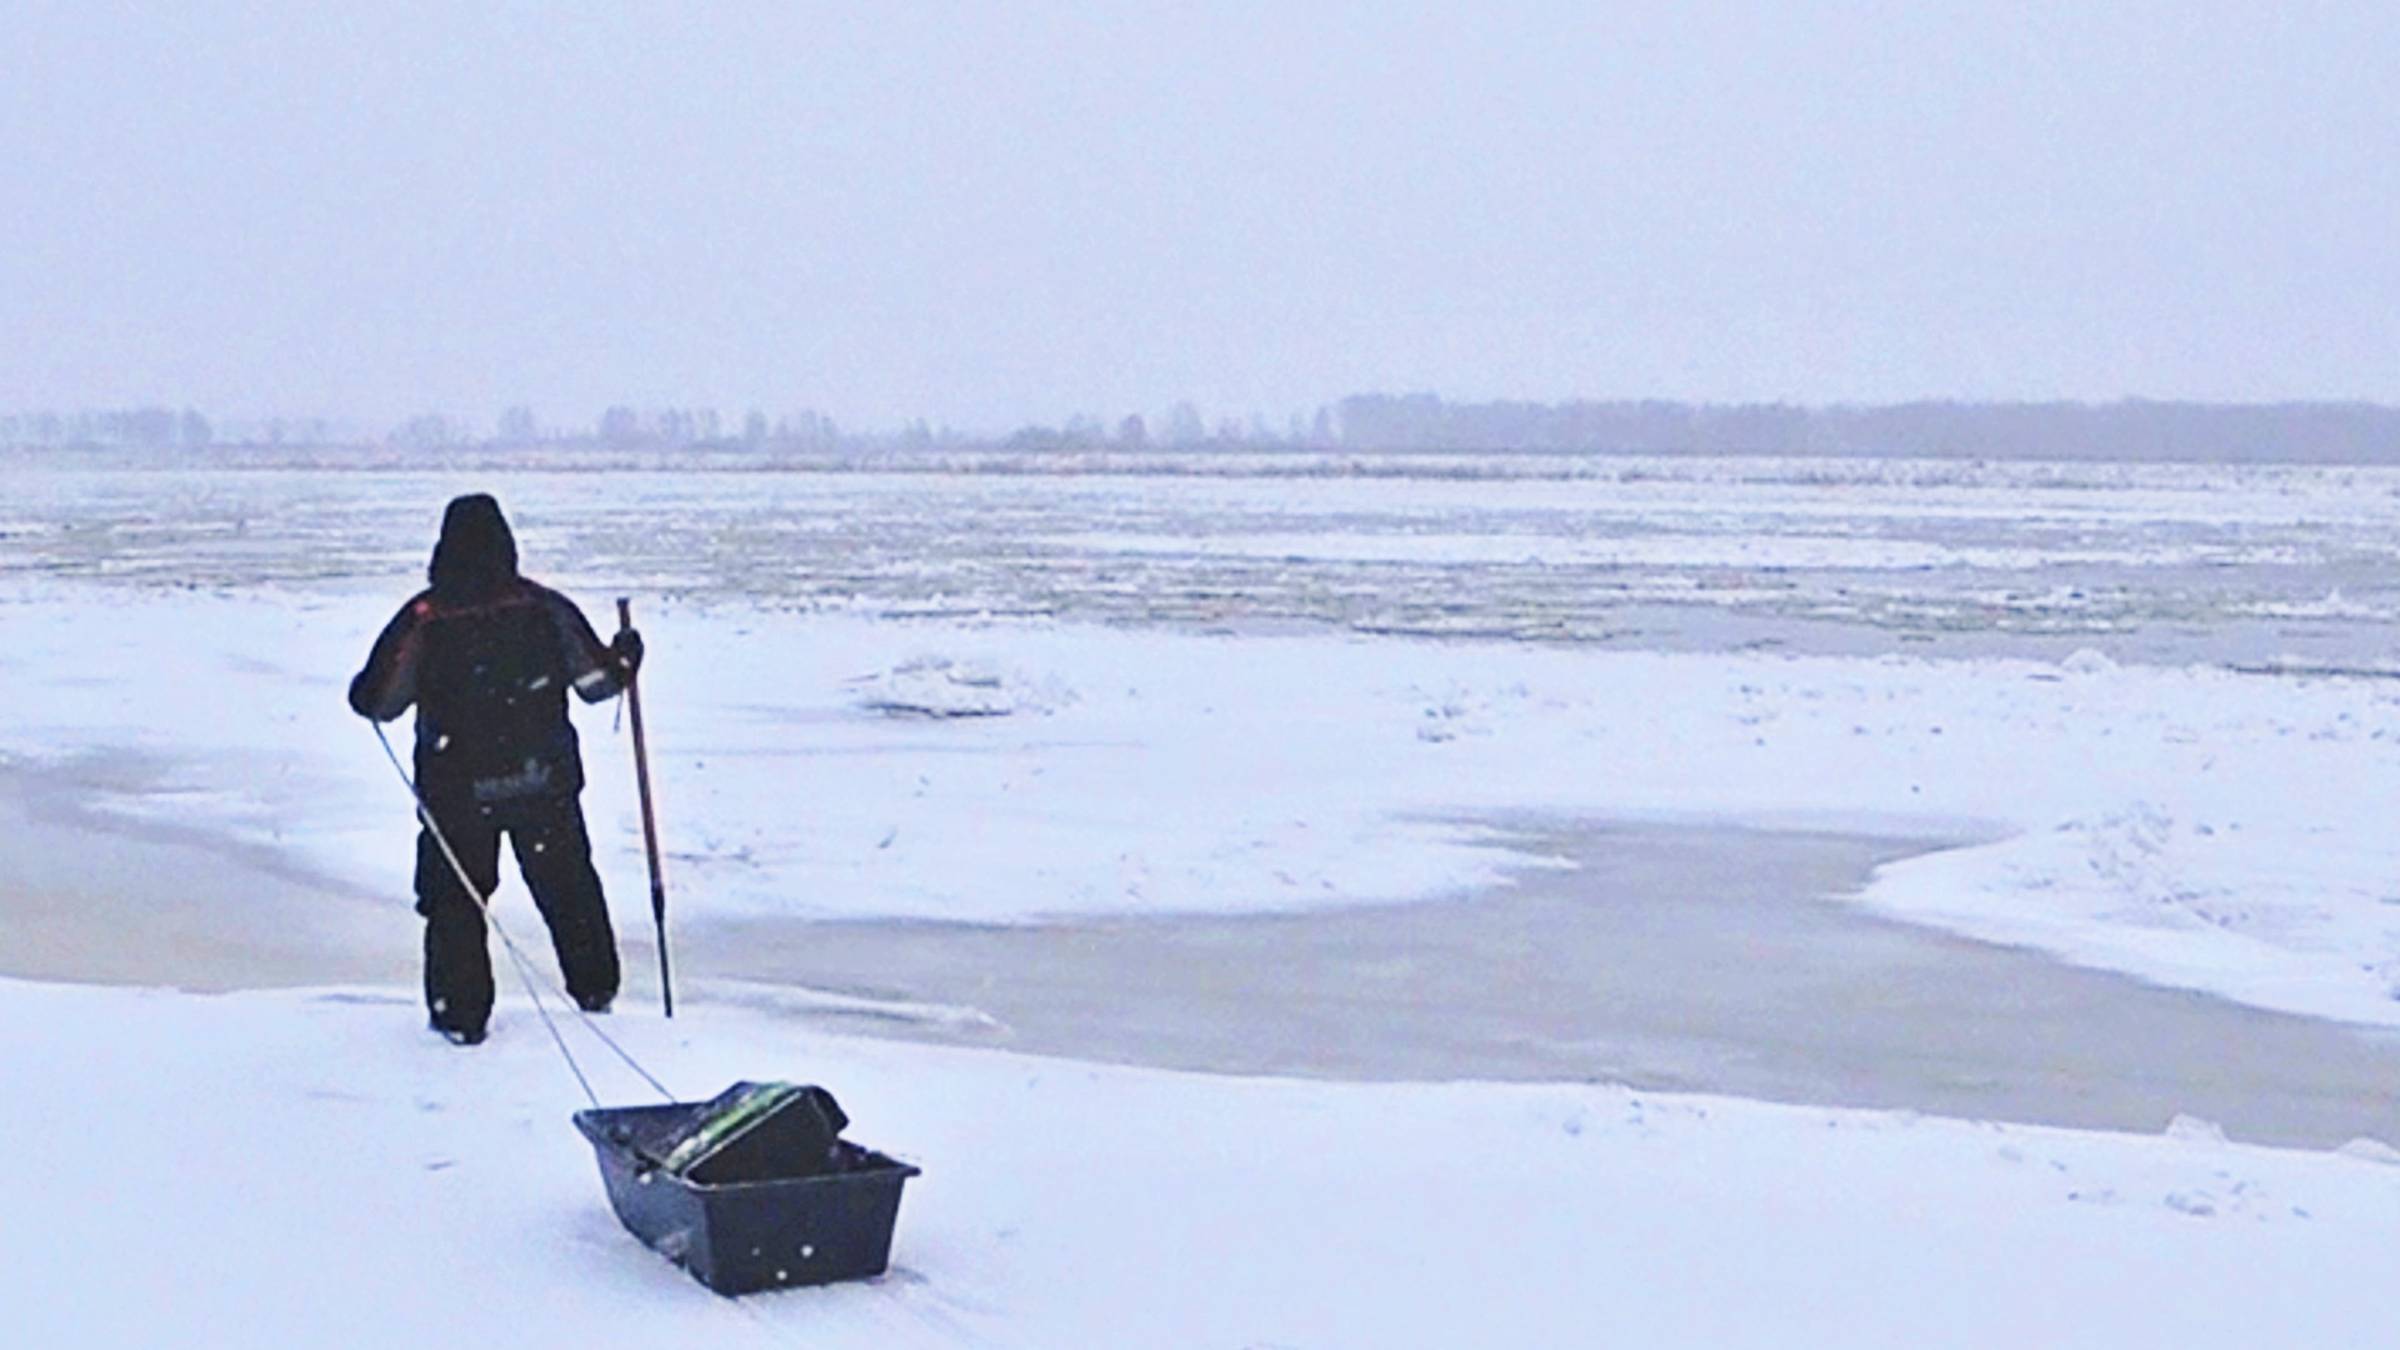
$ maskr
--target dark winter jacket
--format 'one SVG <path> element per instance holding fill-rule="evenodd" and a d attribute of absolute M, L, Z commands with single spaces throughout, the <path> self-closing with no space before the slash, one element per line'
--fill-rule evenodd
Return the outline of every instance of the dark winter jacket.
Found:
<path fill-rule="evenodd" d="M 349 705 L 362 716 L 389 722 L 414 705 L 418 709 L 415 760 L 419 784 L 429 799 L 495 801 L 578 792 L 583 782 L 577 739 L 567 714 L 566 693 L 570 684 L 587 703 L 609 698 L 624 688 L 639 650 L 619 651 L 601 642 L 581 612 L 565 597 L 517 574 L 514 540 L 490 497 L 467 497 L 451 503 L 428 575 L 433 585 L 409 601 L 381 632 L 365 667 L 350 684 Z"/>

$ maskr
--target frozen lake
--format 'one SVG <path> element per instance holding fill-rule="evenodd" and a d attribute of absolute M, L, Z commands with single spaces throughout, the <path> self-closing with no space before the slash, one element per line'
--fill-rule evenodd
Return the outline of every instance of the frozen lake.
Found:
<path fill-rule="evenodd" d="M 518 523 L 529 570 L 584 600 L 635 593 L 651 635 L 672 882 L 694 981 L 758 980 L 846 997 L 795 1007 L 900 1033 L 1091 1057 L 1244 1073 L 1588 1079 L 2141 1130 L 2195 1109 L 2250 1137 L 2319 1143 L 2392 1130 L 2384 1043 L 2287 1013 L 2400 1025 L 2400 862 L 2373 809 L 2395 778 L 2383 641 L 2399 611 L 2400 475 L 2367 470 L 1524 457 L 969 456 L 855 463 L 644 463 L 95 465 L 58 455 L 9 461 L 0 594 L 17 715 L 0 739 L 1 805 L 20 835 L 59 842 L 12 858 L 7 970 L 193 987 L 413 981 L 406 813 L 374 749 L 334 695 L 385 614 L 415 583 L 441 502 L 458 490 L 496 490 Z M 587 800 L 634 970 L 646 972 L 637 833 L 602 709 L 581 719 L 600 770 Z M 929 693 L 997 716 L 891 717 Z M 961 1019 L 888 1017 L 891 1006 L 958 1009 Z M 1491 822 L 1574 821 L 1527 835 Z"/>
<path fill-rule="evenodd" d="M 1965 1118 L 2150 1133 L 2182 1113 L 2207 1118 L 2241 1141 L 2316 1148 L 2400 1134 L 2390 1083 L 2400 1078 L 2400 1036 L 2251 1009 L 1863 913 L 1838 901 L 1881 863 L 1952 843 L 1687 825 L 1505 821 L 1518 845 L 1575 867 L 1532 869 L 1500 893 L 1292 915 L 1186 916 L 1005 925 L 926 922 L 699 919 L 678 938 L 684 994 L 846 1032 L 1134 1065 L 1245 1075 L 1379 1081 L 1600 1082 L 1804 1104 L 1915 1110 Z M 23 846 L 0 866 L 1 976 L 222 990 L 411 982 L 413 920 L 404 909 L 189 831 L 74 816 L 77 783 L 0 772 L 0 827 Z M 643 926 L 627 925 L 628 1008 L 644 1016 L 655 1006 L 654 949 Z M 521 942 L 540 951 L 539 926 L 520 911 L 509 923 Z"/>
<path fill-rule="evenodd" d="M 1084 622 L 1481 638 L 1654 650 L 2062 656 L 2086 646 L 2128 661 L 2357 665 L 2385 661 L 2385 635 L 2400 605 L 2400 470 L 2347 468 L 1473 455 L 950 455 L 780 462 L 695 453 L 673 472 L 649 458 L 523 455 L 432 470 L 395 468 L 371 452 L 327 453 L 319 467 L 292 467 L 295 457 L 226 452 L 215 467 L 101 468 L 65 453 L 0 458 L 12 491 L 0 521 L 0 578 L 202 588 L 315 587 L 414 575 L 447 495 L 489 488 L 511 508 L 528 551 L 559 582 L 715 601 L 922 618 L 1020 616 Z"/>
<path fill-rule="evenodd" d="M 1631 1087 L 2145 1133 L 2191 1113 L 2246 1141 L 2328 1149 L 2357 1137 L 2400 1138 L 2400 1036 L 2250 1009 L 1862 913 L 1836 900 L 1879 863 L 1942 843 L 1660 824 L 1517 822 L 1527 845 L 1576 867 L 1532 872 L 1501 894 L 1303 915 L 1161 918 L 999 927 L 932 923 L 742 924 L 700 936 L 715 972 L 850 997 L 849 1003 L 755 995 L 762 1005 L 880 1034 L 1217 1073 L 1406 1081 L 1614 1082 Z"/>

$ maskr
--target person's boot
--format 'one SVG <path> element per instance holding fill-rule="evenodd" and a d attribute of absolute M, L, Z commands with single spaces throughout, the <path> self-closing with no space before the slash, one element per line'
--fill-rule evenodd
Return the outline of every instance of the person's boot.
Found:
<path fill-rule="evenodd" d="M 597 995 L 576 995 L 577 1006 L 588 1014 L 605 1014 L 609 1012 L 613 1003 L 614 994 L 601 994 Z"/>
<path fill-rule="evenodd" d="M 482 1027 L 462 1027 L 446 1025 L 438 1021 L 429 1021 L 430 1028 L 455 1045 L 470 1046 L 482 1043 L 486 1038 L 486 1029 Z"/>

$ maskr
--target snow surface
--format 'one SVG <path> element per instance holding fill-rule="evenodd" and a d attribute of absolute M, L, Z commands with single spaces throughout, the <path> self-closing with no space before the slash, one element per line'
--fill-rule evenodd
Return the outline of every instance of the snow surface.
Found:
<path fill-rule="evenodd" d="M 1892 912 L 2271 1007 L 2390 1024 L 2400 1017 L 2400 853 L 2376 805 L 2395 796 L 2393 687 L 2379 678 L 2400 599 L 2387 565 L 2400 531 L 2400 473 L 2365 469 L 1510 457 L 963 457 L 946 472 L 572 472 L 362 471 L 323 467 L 88 469 L 71 456 L 17 457 L 0 549 L 0 672 L 12 694 L 0 755 L 51 764 L 110 755 L 109 805 L 229 829 L 362 887 L 405 875 L 406 831 L 391 829 L 394 789 L 334 691 L 414 578 L 439 501 L 460 487 L 495 486 L 516 513 L 530 565 L 605 617 L 610 592 L 637 592 L 657 657 L 650 677 L 672 862 L 692 911 L 1017 920 L 1042 915 L 1279 909 L 1447 893 L 1493 880 L 1495 859 L 1440 822 L 1477 809 L 1650 813 L 1994 836 L 1992 843 L 1889 868 L 1866 898 Z M 594 812 L 619 869 L 633 856 L 621 753 L 595 734 Z M 1725 610 L 1773 627 L 1718 631 L 1688 616 Z M 1445 645 L 1368 640 L 1388 632 L 1483 634 Z"/>
<path fill-rule="evenodd" d="M 230 830 L 363 888 L 407 875 L 393 783 L 337 691 L 415 575 L 438 504 L 454 489 L 495 486 L 517 516 L 530 568 L 575 593 L 605 628 L 610 594 L 633 591 L 653 641 L 652 716 L 672 869 L 687 912 L 1019 920 L 1044 915 L 1286 909 L 1448 893 L 1495 879 L 1496 857 L 1446 823 L 1471 810 L 1586 811 L 1859 827 L 1992 841 L 1887 869 L 1866 899 L 1892 912 L 2269 1007 L 2393 1025 L 2400 1015 L 2400 853 L 2377 804 L 2396 798 L 2394 687 L 2375 675 L 2399 596 L 2384 575 L 2400 523 L 2400 473 L 2355 469 L 1624 460 L 1589 457 L 1156 458 L 1137 476 L 1043 456 L 969 459 L 957 473 L 364 472 L 322 468 L 91 470 L 54 456 L 11 471 L 11 525 L 0 533 L 0 675 L 12 692 L 0 756 L 56 765 L 109 754 L 106 805 Z M 1605 638 L 1633 603 L 1801 620 L 1763 650 L 1655 650 Z M 594 817 L 619 876 L 636 861 L 624 751 L 589 713 Z M 2358 669 L 2362 677 L 2262 674 L 2245 625 L 2277 606 L 2299 670 Z M 1519 549 L 1560 558 L 1634 550 L 1636 565 L 1497 566 Z M 1374 641 L 1392 630 L 1537 635 L 1540 643 Z M 1248 549 L 1264 534 L 1275 545 L 1234 575 L 1185 547 Z M 1929 547 L 1976 566 L 1878 568 Z M 1940 645 L 1958 631 L 1998 640 L 1969 659 Z M 2091 558 L 2146 560 L 2095 586 Z M 2158 642 L 2218 661 L 2144 663 Z M 1165 570 L 1116 570 L 1132 545 Z M 1784 569 L 1724 567 L 1780 551 Z"/>
<path fill-rule="evenodd" d="M 0 983 L 0 1058 L 11 1070 L 0 1130 L 27 1147 L 0 1242 L 0 1316 L 12 1344 L 99 1346 L 753 1345 L 904 1346 L 1968 1345 L 2131 1346 L 2371 1345 L 2389 1340 L 2388 1253 L 2400 1234 L 2400 1167 L 2368 1150 L 2310 1154 L 2229 1145 L 2193 1121 L 2163 1136 L 2113 1136 L 1638 1093 L 1607 1086 L 1345 1085 L 1191 1076 L 806 1034 L 770 1016 L 700 1001 L 669 1022 L 621 1014 L 609 1026 L 682 1096 L 703 1096 L 740 1077 L 783 1076 L 834 1084 L 858 1139 L 922 1163 L 903 1200 L 891 1275 L 874 1283 L 720 1300 L 635 1242 L 610 1215 L 588 1148 L 567 1121 L 581 1100 L 528 1008 L 510 1000 L 486 1046 L 464 1053 L 423 1034 L 404 990 L 197 996 Z M 581 1041 L 611 1100 L 642 1101 L 640 1083 Z"/>
<path fill-rule="evenodd" d="M 0 544 L 0 770 L 35 768 L 96 806 L 249 847 L 405 903 L 408 804 L 340 688 L 415 578 L 446 495 L 495 489 L 518 521 L 528 565 L 608 625 L 608 597 L 635 595 L 671 882 L 681 916 L 952 918 L 1277 911 L 1461 893 L 1502 874 L 1474 813 L 1602 814 L 1976 840 L 1885 868 L 1860 901 L 1879 910 L 2270 1008 L 2400 1026 L 2400 854 L 2383 805 L 2400 797 L 2387 653 L 2400 475 L 2366 470 L 1623 461 L 1573 457 L 962 459 L 943 472 L 398 469 L 278 464 L 99 470 L 52 457 L 10 460 Z M 507 1331 L 536 1345 L 802 1338 L 826 1344 L 2361 1344 L 2388 1341 L 2379 1261 L 2400 1222 L 2388 1147 L 2315 1156 L 2226 1145 L 2190 1121 L 2166 1137 L 2097 1136 L 1567 1086 L 1352 1085 L 1203 1078 L 818 1035 L 771 1010 L 699 1003 L 671 1028 L 629 1011 L 613 1023 L 689 1095 L 776 1073 L 834 1085 L 868 1142 L 920 1158 L 892 1278 L 873 1286 L 721 1305 L 618 1231 L 565 1114 L 576 1102 L 519 995 L 472 1055 L 427 1037 L 406 988 L 199 997 L 0 984 L 7 1135 L 41 1142 L 24 1221 L 0 1224 L 0 1318 L 29 1344 L 406 1344 Z M 640 847 L 625 746 L 604 707 L 582 711 L 596 840 L 620 900 L 637 904 Z"/>
<path fill-rule="evenodd" d="M 674 600 L 645 603 L 652 751 L 680 913 L 1022 921 L 1047 915 L 1269 911 L 1442 894 L 1495 881 L 1505 859 L 1455 820 L 1463 811 L 1587 812 L 1991 839 L 1885 868 L 1864 900 L 1890 912 L 2279 1010 L 2400 1026 L 2400 839 L 2385 828 L 2385 803 L 2400 798 L 2398 689 L 2383 682 L 2105 664 L 1684 654 L 1408 643 L 1329 635 L 1219 636 L 1020 621 L 890 621 Z M 406 799 L 340 692 L 389 606 L 363 595 L 114 594 L 97 607 L 79 587 L 16 586 L 0 673 L 15 692 L 0 754 L 69 765 L 97 745 L 141 756 L 142 771 L 101 798 L 115 809 L 200 822 L 292 855 L 354 886 L 401 891 L 411 866 Z M 587 801 L 611 876 L 641 875 L 627 747 L 603 707 L 582 713 L 593 782 Z M 992 717 L 896 718 L 876 711 L 901 670 L 924 703 L 927 671 L 990 671 L 950 693 L 997 700 Z"/>

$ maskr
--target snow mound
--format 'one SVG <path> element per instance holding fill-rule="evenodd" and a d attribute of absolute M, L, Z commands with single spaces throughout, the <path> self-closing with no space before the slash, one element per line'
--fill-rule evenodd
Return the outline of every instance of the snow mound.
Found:
<path fill-rule="evenodd" d="M 2067 674 L 2082 676 L 2094 676 L 2112 673 L 2119 668 L 2115 661 L 2103 653 L 2091 648 L 2079 648 L 2059 662 L 2060 669 Z"/>
<path fill-rule="evenodd" d="M 2390 1166 L 2400 1166 L 2400 1150 L 2377 1139 L 2361 1137 L 2344 1144 L 2334 1151 L 2340 1156 Z"/>
<path fill-rule="evenodd" d="M 2169 1123 L 2164 1132 L 2167 1138 L 2188 1142 L 2221 1145 L 2226 1144 L 2228 1140 L 2223 1128 L 2216 1123 L 2199 1117 L 2178 1113 Z"/>
<path fill-rule="evenodd" d="M 1001 717 L 1020 713 L 1049 713 L 1072 699 L 1055 680 L 1031 677 L 988 662 L 935 655 L 912 658 L 888 670 L 852 681 L 862 688 L 858 703 L 865 709 L 894 716 L 941 718 Z"/>

